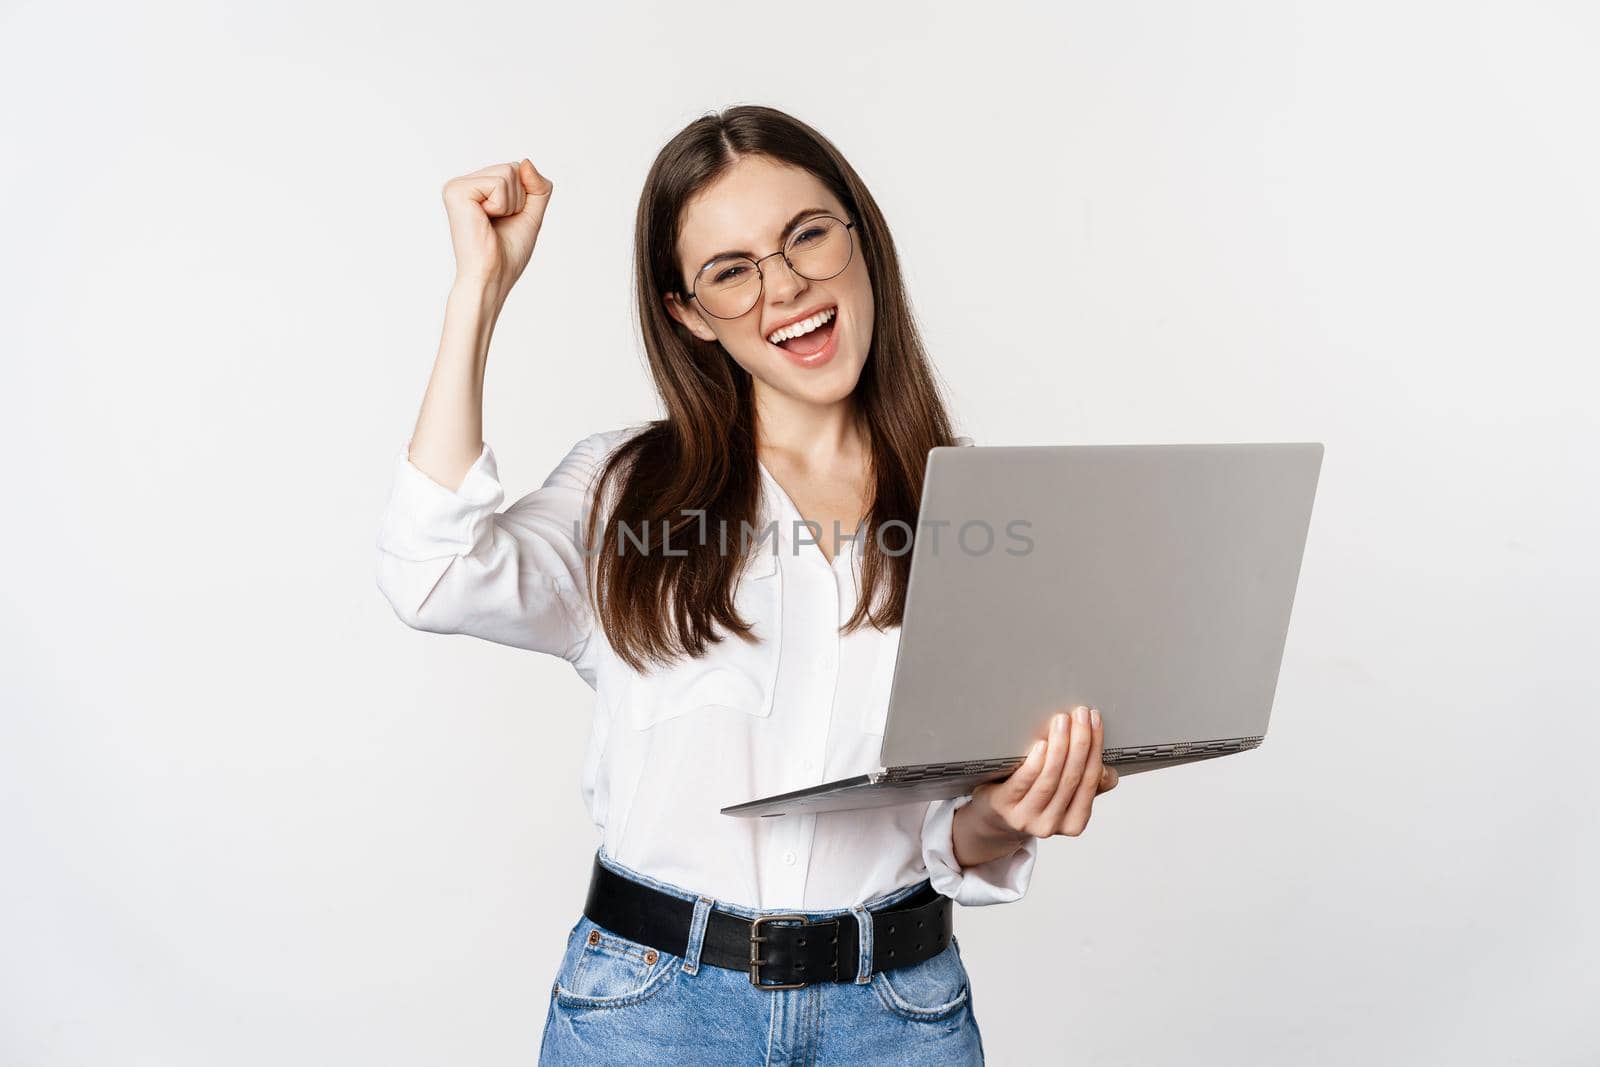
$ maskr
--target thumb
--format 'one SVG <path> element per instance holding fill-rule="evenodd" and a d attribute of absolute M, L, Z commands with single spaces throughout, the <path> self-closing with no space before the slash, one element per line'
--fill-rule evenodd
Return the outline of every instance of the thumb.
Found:
<path fill-rule="evenodd" d="M 539 173 L 529 159 L 525 158 L 519 162 L 518 173 L 525 191 L 528 195 L 547 196 L 553 189 L 553 183 Z"/>

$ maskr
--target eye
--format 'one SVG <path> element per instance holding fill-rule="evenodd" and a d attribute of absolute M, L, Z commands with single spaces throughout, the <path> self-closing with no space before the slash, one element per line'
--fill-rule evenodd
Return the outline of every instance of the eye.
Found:
<path fill-rule="evenodd" d="M 810 226 L 796 234 L 793 240 L 794 246 L 802 246 L 807 243 L 812 242 L 825 235 L 826 231 L 823 226 Z"/>
<path fill-rule="evenodd" d="M 742 265 L 735 265 L 724 268 L 713 276 L 713 284 L 724 284 L 738 278 L 748 269 Z"/>

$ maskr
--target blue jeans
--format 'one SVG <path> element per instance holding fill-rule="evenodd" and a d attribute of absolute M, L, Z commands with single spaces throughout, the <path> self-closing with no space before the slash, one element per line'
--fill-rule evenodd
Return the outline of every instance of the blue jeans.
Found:
<path fill-rule="evenodd" d="M 983 1053 L 967 975 L 955 940 L 942 953 L 922 963 L 858 977 L 855 982 L 823 982 L 798 989 L 769 991 L 751 986 L 747 973 L 700 963 L 701 944 L 711 906 L 752 919 L 762 911 L 716 902 L 622 866 L 601 851 L 598 861 L 623 875 L 696 903 L 689 940 L 682 956 L 660 951 L 619 936 L 582 916 L 572 929 L 551 993 L 540 1058 L 540 1065 L 672 1064 L 677 1067 L 700 1064 L 829 1067 L 836 1065 L 916 1064 L 920 1067 L 983 1064 Z M 862 969 L 869 967 L 872 955 L 866 909 L 899 901 L 918 891 L 925 882 L 896 889 L 850 911 L 860 920 Z M 843 910 L 799 913 L 818 920 L 837 917 Z"/>

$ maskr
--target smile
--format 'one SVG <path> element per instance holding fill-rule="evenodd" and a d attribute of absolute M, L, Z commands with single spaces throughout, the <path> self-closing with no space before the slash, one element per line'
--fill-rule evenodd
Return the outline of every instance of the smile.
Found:
<path fill-rule="evenodd" d="M 767 339 L 771 344 L 778 345 L 784 341 L 803 336 L 814 331 L 832 320 L 837 308 L 829 307 L 806 319 L 773 332 Z"/>

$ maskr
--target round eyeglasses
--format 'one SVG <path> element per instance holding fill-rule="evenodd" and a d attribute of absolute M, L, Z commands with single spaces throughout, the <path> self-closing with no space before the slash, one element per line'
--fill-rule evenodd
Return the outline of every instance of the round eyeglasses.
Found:
<path fill-rule="evenodd" d="M 851 262 L 855 242 L 849 232 L 855 224 L 829 215 L 819 215 L 804 220 L 790 236 L 782 250 L 757 259 L 737 256 L 713 260 L 700 269 L 687 295 L 689 299 L 698 301 L 702 310 L 719 319 L 740 318 L 756 305 L 765 290 L 761 263 L 773 256 L 782 256 L 793 273 L 809 281 L 825 281 L 842 273 Z"/>

